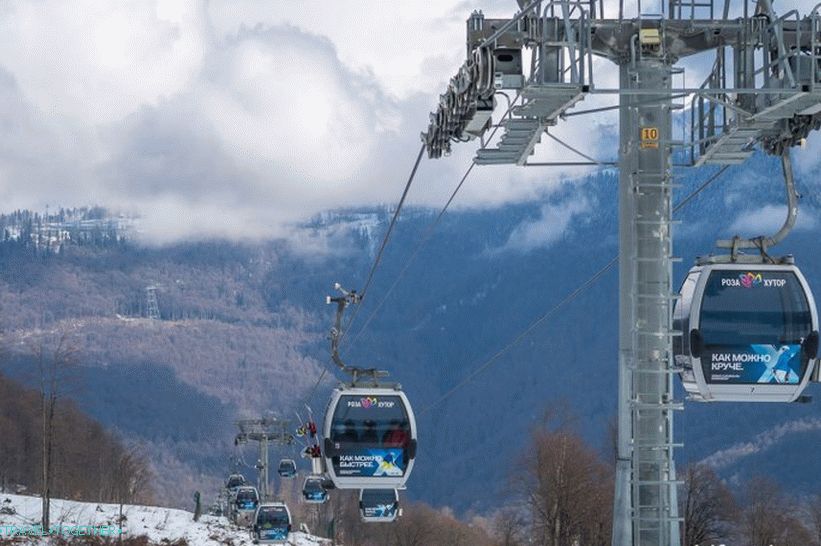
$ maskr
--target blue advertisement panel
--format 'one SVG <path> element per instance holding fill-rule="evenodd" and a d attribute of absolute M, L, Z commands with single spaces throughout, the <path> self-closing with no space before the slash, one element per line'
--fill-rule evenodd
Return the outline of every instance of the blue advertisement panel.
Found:
<path fill-rule="evenodd" d="M 334 457 L 334 471 L 338 477 L 400 477 L 404 475 L 406 467 L 402 448 L 354 448 L 342 450 L 338 457 Z"/>
<path fill-rule="evenodd" d="M 303 491 L 303 496 L 306 500 L 310 501 L 323 502 L 327 499 L 327 491 L 319 489 L 319 490 Z"/>
<path fill-rule="evenodd" d="M 260 529 L 259 534 L 260 540 L 267 540 L 286 541 L 289 533 L 287 527 L 273 527 L 275 528 L 264 529 Z"/>
<path fill-rule="evenodd" d="M 243 511 L 252 511 L 256 510 L 257 506 L 257 502 L 252 500 L 248 500 L 246 501 L 237 501 L 237 509 Z"/>
<path fill-rule="evenodd" d="M 397 504 L 392 502 L 387 504 L 378 504 L 371 506 L 365 506 L 363 509 L 363 515 L 367 518 L 382 518 L 391 519 L 395 517 L 397 509 Z"/>
<path fill-rule="evenodd" d="M 702 355 L 702 367 L 707 383 L 720 384 L 799 384 L 802 370 L 801 344 L 778 345 L 754 344 L 742 346 L 708 346 Z"/>

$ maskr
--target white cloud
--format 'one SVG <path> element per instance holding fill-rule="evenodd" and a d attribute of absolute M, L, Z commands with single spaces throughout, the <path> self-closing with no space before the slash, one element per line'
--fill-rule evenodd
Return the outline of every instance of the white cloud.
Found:
<path fill-rule="evenodd" d="M 777 232 L 781 227 L 786 219 L 787 207 L 783 206 L 768 205 L 758 209 L 745 211 L 739 214 L 728 230 L 743 237 L 752 237 L 764 235 L 768 236 Z M 813 230 L 817 225 L 816 218 L 801 213 L 799 207 L 799 214 L 796 223 L 795 230 Z"/>
<path fill-rule="evenodd" d="M 806 182 L 810 184 L 818 185 L 818 179 L 817 174 L 820 167 L 821 169 L 821 133 L 814 131 L 808 137 L 804 145 L 793 149 L 791 156 L 798 175 L 805 175 Z"/>
<path fill-rule="evenodd" d="M 821 419 L 815 418 L 806 418 L 774 427 L 758 434 L 751 441 L 734 444 L 728 448 L 717 451 L 699 462 L 718 470 L 735 465 L 745 458 L 768 450 L 776 446 L 786 437 L 792 434 L 821 430 Z"/>
<path fill-rule="evenodd" d="M 0 153 L 0 192 L 7 206 L 41 208 L 46 204 L 75 205 L 97 203 L 141 213 L 146 237 L 162 242 L 182 237 L 223 235 L 229 237 L 288 235 L 293 224 L 329 208 L 394 202 L 404 184 L 419 137 L 443 84 L 462 60 L 464 20 L 469 10 L 455 2 L 437 7 L 410 3 L 388 9 L 382 4 L 299 5 L 292 3 L 206 3 L 192 0 L 144 2 L 68 4 L 55 1 L 4 3 L 0 42 L 0 90 L 6 99 L 0 121 L 12 128 Z M 454 207 L 492 206 L 537 196 L 552 188 L 561 173 L 521 173 L 520 168 L 477 169 Z M 467 144 L 448 160 L 423 165 L 410 202 L 439 207 L 458 180 L 475 148 Z"/>
<path fill-rule="evenodd" d="M 548 247 L 563 237 L 568 229 L 573 219 L 578 215 L 589 212 L 591 207 L 587 199 L 576 196 L 563 203 L 542 205 L 538 219 L 523 222 L 514 229 L 502 250 L 512 250 L 526 252 L 537 248 Z"/>
<path fill-rule="evenodd" d="M 374 0 L 321 3 L 239 0 L 133 0 L 120 2 L 43 0 L 34 3 L 21 0 L 2 3 L 0 16 L 0 120 L 5 130 L 0 150 L 0 197 L 7 208 L 99 204 L 141 213 L 146 236 L 158 241 L 197 236 L 259 237 L 292 235 L 292 225 L 328 208 L 395 203 L 439 94 L 464 57 L 464 21 L 475 6 L 463 1 L 385 3 Z M 489 207 L 546 197 L 564 180 L 586 174 L 590 167 L 551 169 L 488 167 L 475 169 L 453 207 Z M 459 144 L 451 158 L 423 163 L 410 197 L 410 204 L 441 207 L 466 168 L 478 144 Z M 562 122 L 550 131 L 592 156 L 611 160 L 616 154 L 617 113 L 609 112 L 579 123 Z M 574 155 L 545 137 L 533 159 L 567 161 Z M 511 15 L 517 6 L 508 0 L 490 0 L 482 5 L 487 17 Z M 614 85 L 617 69 L 597 59 L 595 72 L 601 85 Z M 590 96 L 578 108 L 614 103 L 613 96 Z"/>
<path fill-rule="evenodd" d="M 144 105 L 155 103 L 158 98 L 180 92 L 197 73 L 204 53 L 203 19 L 200 4 L 178 0 L 107 2 L 88 0 L 68 2 L 51 0 L 40 2 L 6 2 L 0 20 L 0 64 L 13 74 L 26 98 L 52 118 L 75 122 L 84 125 L 118 120 Z"/>
<path fill-rule="evenodd" d="M 400 98 L 406 98 L 418 93 L 436 97 L 465 58 L 465 22 L 473 9 L 481 8 L 487 17 L 510 17 L 518 8 L 514 0 L 484 0 L 479 4 L 462 0 L 440 0 L 434 3 L 422 0 L 408 0 L 400 2 L 387 2 L 380 0 L 344 0 L 333 2 L 301 2 L 296 4 L 291 0 L 233 0 L 212 3 L 210 7 L 213 22 L 218 32 L 231 34 L 243 25 L 250 26 L 260 23 L 271 26 L 292 25 L 326 37 L 335 44 L 340 60 L 345 64 L 373 74 L 388 93 Z"/>

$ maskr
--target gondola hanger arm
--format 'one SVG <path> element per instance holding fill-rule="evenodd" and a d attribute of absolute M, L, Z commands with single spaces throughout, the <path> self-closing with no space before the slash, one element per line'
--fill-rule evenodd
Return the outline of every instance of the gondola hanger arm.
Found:
<path fill-rule="evenodd" d="M 347 372 L 349 368 L 342 360 L 339 351 L 339 347 L 342 334 L 342 319 L 347 305 L 359 303 L 363 297 L 354 290 L 347 290 L 338 283 L 334 283 L 334 289 L 338 291 L 340 295 L 335 297 L 331 296 L 326 297 L 326 304 L 337 304 L 337 309 L 334 326 L 331 329 L 329 337 L 331 341 L 331 350 L 333 362 L 342 370 Z"/>
<path fill-rule="evenodd" d="M 361 303 L 362 295 L 354 290 L 347 290 L 338 283 L 335 283 L 334 288 L 341 294 L 335 297 L 331 296 L 326 296 L 326 304 L 337 304 L 337 311 L 334 324 L 330 332 L 329 338 L 331 341 L 331 354 L 333 362 L 344 372 L 352 376 L 352 380 L 353 384 L 357 384 L 361 378 L 372 378 L 374 386 L 378 384 L 378 379 L 389 374 L 385 371 L 372 368 L 363 368 L 352 366 L 348 366 L 342 359 L 339 353 L 340 343 L 343 335 L 342 324 L 343 315 L 348 305 Z"/>
<path fill-rule="evenodd" d="M 799 196 L 795 188 L 794 174 L 788 148 L 781 154 L 781 160 L 787 198 L 787 216 L 781 228 L 774 234 L 768 237 L 762 236 L 749 239 L 744 239 L 737 236 L 729 240 L 720 240 L 716 242 L 716 247 L 732 249 L 734 257 L 737 250 L 754 248 L 759 250 L 766 259 L 768 249 L 780 243 L 790 232 L 794 227 L 797 219 L 798 209 L 798 200 Z"/>

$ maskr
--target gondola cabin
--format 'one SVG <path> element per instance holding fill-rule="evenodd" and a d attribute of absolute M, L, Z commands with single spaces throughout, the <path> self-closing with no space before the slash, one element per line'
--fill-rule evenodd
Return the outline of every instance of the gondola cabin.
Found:
<path fill-rule="evenodd" d="M 226 489 L 230 492 L 235 492 L 237 488 L 246 484 L 246 480 L 242 474 L 231 474 L 228 478 L 226 482 Z"/>
<path fill-rule="evenodd" d="M 398 388 L 372 388 L 343 386 L 335 389 L 329 402 L 324 423 L 324 454 L 327 472 L 337 489 L 396 489 L 404 486 L 412 471 L 416 452 L 417 432 L 414 414 L 405 393 Z"/>
<path fill-rule="evenodd" d="M 280 477 L 289 479 L 291 478 L 295 478 L 297 474 L 296 462 L 292 459 L 283 459 L 279 462 L 278 469 L 278 473 Z"/>
<path fill-rule="evenodd" d="M 286 544 L 292 527 L 292 521 L 290 512 L 286 504 L 281 502 L 260 504 L 255 513 L 251 534 L 255 544 Z"/>
<path fill-rule="evenodd" d="M 251 525 L 255 513 L 259 504 L 259 495 L 257 489 L 251 486 L 241 486 L 236 491 L 236 493 L 232 500 L 232 510 L 235 522 L 239 525 Z"/>
<path fill-rule="evenodd" d="M 792 402 L 798 400 L 805 388 L 816 364 L 818 348 L 818 317 L 812 292 L 800 270 L 788 258 L 776 264 L 703 263 L 692 268 L 682 286 L 679 300 L 674 311 L 674 328 L 683 334 L 674 338 L 674 352 L 677 365 L 681 368 L 684 387 L 693 399 L 701 401 L 766 402 Z"/>
<path fill-rule="evenodd" d="M 360 491 L 359 503 L 361 520 L 365 522 L 393 522 L 400 515 L 398 490 L 393 489 L 366 489 Z"/>
<path fill-rule="evenodd" d="M 310 475 L 306 477 L 303 483 L 302 493 L 304 502 L 312 504 L 318 504 L 325 503 L 328 499 L 328 493 L 323 484 L 323 480 L 321 476 Z"/>

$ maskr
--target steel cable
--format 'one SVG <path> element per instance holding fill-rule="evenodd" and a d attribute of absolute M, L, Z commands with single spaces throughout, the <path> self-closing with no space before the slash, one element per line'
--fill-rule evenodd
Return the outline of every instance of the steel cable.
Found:
<path fill-rule="evenodd" d="M 616 256 L 587 280 L 576 288 L 562 300 L 530 324 L 511 341 L 482 364 L 438 399 L 421 410 L 416 414 L 421 416 L 444 401 L 461 388 L 465 386 L 494 363 L 505 353 L 516 345 L 544 321 L 553 315 L 560 309 L 571 302 L 583 292 L 597 281 L 618 263 L 618 256 Z M 725 165 L 714 174 L 673 208 L 673 212 L 676 212 L 686 205 L 726 171 L 729 166 Z"/>

